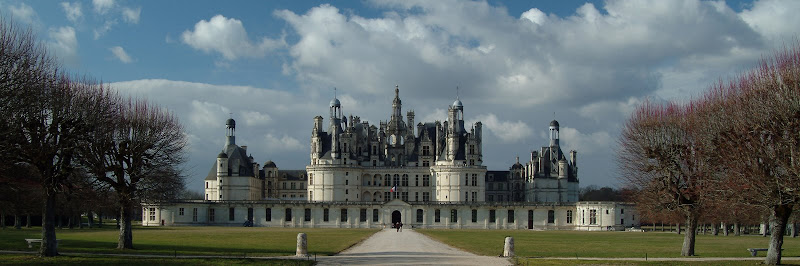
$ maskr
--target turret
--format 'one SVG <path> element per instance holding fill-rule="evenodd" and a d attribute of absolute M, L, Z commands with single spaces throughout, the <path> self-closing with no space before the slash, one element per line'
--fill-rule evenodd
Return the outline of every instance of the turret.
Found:
<path fill-rule="evenodd" d="M 229 195 L 223 190 L 224 182 L 225 182 L 224 177 L 229 175 L 228 166 L 228 156 L 224 152 L 220 152 L 217 157 L 217 173 L 216 177 L 217 181 L 217 186 L 218 198 L 214 199 L 208 199 L 211 200 L 224 200 Z"/>
<path fill-rule="evenodd" d="M 226 122 L 226 147 L 230 145 L 235 145 L 235 121 L 233 118 L 229 118 Z"/>
<path fill-rule="evenodd" d="M 550 123 L 549 129 L 550 133 L 550 147 L 554 147 L 559 145 L 559 125 L 558 121 L 554 120 L 553 119 Z"/>

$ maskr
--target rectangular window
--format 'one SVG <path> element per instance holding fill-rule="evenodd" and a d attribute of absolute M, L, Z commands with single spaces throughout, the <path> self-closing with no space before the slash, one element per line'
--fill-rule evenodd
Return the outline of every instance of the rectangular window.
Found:
<path fill-rule="evenodd" d="M 235 209 L 233 208 L 229 208 L 229 221 L 234 221 L 235 219 Z"/>
<path fill-rule="evenodd" d="M 294 182 L 291 183 L 291 188 L 292 190 L 296 189 L 296 183 Z"/>
<path fill-rule="evenodd" d="M 472 174 L 472 186 L 477 186 L 477 174 Z"/>
<path fill-rule="evenodd" d="M 310 208 L 306 208 L 305 210 L 304 208 L 304 221 L 308 222 L 311 221 L 311 210 Z"/>
<path fill-rule="evenodd" d="M 341 209 L 340 214 L 340 222 L 347 222 L 348 220 L 348 216 L 347 209 Z"/>
<path fill-rule="evenodd" d="M 554 210 L 548 210 L 548 223 L 555 223 L 555 214 Z"/>
<path fill-rule="evenodd" d="M 472 192 L 472 199 L 471 197 L 472 202 L 475 202 L 477 197 L 477 192 Z"/>
<path fill-rule="evenodd" d="M 379 213 L 378 209 L 373 209 L 373 222 L 376 222 L 376 224 L 379 220 Z"/>
<path fill-rule="evenodd" d="M 590 210 L 589 221 L 590 224 L 593 225 L 597 224 L 597 210 Z"/>
<path fill-rule="evenodd" d="M 415 179 L 415 186 L 419 186 L 419 179 L 417 176 Z"/>
<path fill-rule="evenodd" d="M 150 208 L 149 211 L 150 221 L 155 221 L 155 208 Z"/>
<path fill-rule="evenodd" d="M 408 200 L 408 192 L 404 191 L 405 192 L 401 192 L 402 200 L 407 202 Z"/>
<path fill-rule="evenodd" d="M 435 209 L 435 222 L 438 222 L 436 223 L 440 222 L 440 211 L 439 209 Z"/>
<path fill-rule="evenodd" d="M 285 221 L 292 221 L 292 209 L 290 208 L 286 208 L 285 211 Z"/>
<path fill-rule="evenodd" d="M 423 210 L 421 209 L 417 209 L 416 214 L 416 222 L 418 223 L 422 223 L 423 221 Z"/>
<path fill-rule="evenodd" d="M 419 192 L 415 192 L 415 201 L 419 201 Z"/>
<path fill-rule="evenodd" d="M 488 189 L 486 190 L 494 190 L 494 183 L 490 183 L 488 185 Z"/>
<path fill-rule="evenodd" d="M 391 196 L 392 196 L 391 192 L 384 192 L 384 201 L 388 201 L 391 200 Z"/>
<path fill-rule="evenodd" d="M 624 219 L 621 219 L 620 222 L 620 224 L 624 225 Z"/>
<path fill-rule="evenodd" d="M 451 222 L 456 223 L 458 222 L 458 211 L 456 209 L 452 209 L 451 212 Z"/>
<path fill-rule="evenodd" d="M 179 208 L 179 215 L 182 216 L 184 215 L 184 208 Z"/>
<path fill-rule="evenodd" d="M 266 208 L 266 216 L 265 214 L 266 221 L 272 221 L 272 219 L 271 208 Z"/>
<path fill-rule="evenodd" d="M 423 175 L 423 186 L 426 187 L 430 186 L 430 176 L 428 175 Z"/>
<path fill-rule="evenodd" d="M 568 210 L 567 213 L 567 224 L 572 224 L 573 218 L 573 214 L 572 210 Z"/>
<path fill-rule="evenodd" d="M 496 214 L 495 210 L 490 210 L 489 213 L 489 217 L 490 223 L 495 223 L 496 221 Z"/>
<path fill-rule="evenodd" d="M 503 200 L 504 202 L 504 196 L 502 195 L 498 195 L 498 201 L 502 202 Z"/>
<path fill-rule="evenodd" d="M 430 201 L 430 193 L 428 192 L 423 192 L 423 202 L 427 202 Z"/>
<path fill-rule="evenodd" d="M 324 222 L 328 222 L 329 220 L 329 208 L 328 210 L 327 208 L 323 210 L 323 220 Z"/>
<path fill-rule="evenodd" d="M 209 209 L 208 216 L 209 214 L 209 220 L 210 222 L 214 222 L 215 220 L 215 209 Z"/>
<path fill-rule="evenodd" d="M 366 222 L 367 220 L 367 209 L 360 209 L 360 222 Z"/>
<path fill-rule="evenodd" d="M 620 213 L 623 214 L 624 214 L 624 209 L 620 209 Z"/>
<path fill-rule="evenodd" d="M 477 209 L 472 209 L 472 214 L 471 212 L 472 216 L 472 222 L 475 223 L 477 222 Z"/>
<path fill-rule="evenodd" d="M 197 222 L 198 219 L 197 215 L 198 217 L 198 212 L 197 208 L 193 208 L 193 218 L 192 216 L 193 222 Z"/>
<path fill-rule="evenodd" d="M 515 214 L 514 210 L 508 210 L 508 223 L 514 223 L 515 221 Z"/>

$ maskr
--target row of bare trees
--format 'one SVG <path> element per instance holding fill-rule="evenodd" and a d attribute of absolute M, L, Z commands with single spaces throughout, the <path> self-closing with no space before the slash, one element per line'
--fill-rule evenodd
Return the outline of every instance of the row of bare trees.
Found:
<path fill-rule="evenodd" d="M 714 85 L 701 97 L 686 104 L 646 102 L 635 110 L 622 130 L 618 160 L 623 180 L 636 191 L 635 200 L 641 212 L 653 216 L 679 213 L 683 218 L 686 229 L 681 256 L 694 256 L 695 234 L 699 220 L 724 222 L 735 220 L 737 211 L 742 215 L 750 209 L 769 212 L 769 222 L 772 232 L 765 264 L 779 264 L 781 260 L 781 248 L 788 221 L 800 198 L 800 72 L 800 45 L 796 44 L 761 60 L 757 67 L 728 81 L 721 81 Z"/>
<path fill-rule="evenodd" d="M 105 189 L 113 190 L 121 220 L 118 248 L 125 249 L 133 247 L 131 225 L 135 209 L 141 201 L 174 197 L 185 186 L 179 165 L 183 162 L 186 138 L 181 125 L 173 114 L 142 99 L 131 99 L 123 97 L 103 84 L 89 78 L 73 75 L 63 70 L 57 61 L 29 29 L 23 29 L 4 19 L 0 19 L 0 120 L 0 182 L 38 184 L 41 195 L 42 235 L 41 256 L 57 256 L 55 221 L 58 199 L 80 195 L 77 191 L 93 191 L 98 194 Z"/>

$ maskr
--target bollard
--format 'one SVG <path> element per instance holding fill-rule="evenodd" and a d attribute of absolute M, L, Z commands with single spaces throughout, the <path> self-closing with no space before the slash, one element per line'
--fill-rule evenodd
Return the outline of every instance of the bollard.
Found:
<path fill-rule="evenodd" d="M 297 238 L 296 257 L 304 257 L 308 256 L 307 251 L 307 238 L 305 233 L 298 233 Z"/>
<path fill-rule="evenodd" d="M 515 256 L 514 251 L 514 242 L 513 237 L 509 237 L 511 236 L 505 238 L 504 249 L 503 253 L 503 257 L 513 257 Z"/>

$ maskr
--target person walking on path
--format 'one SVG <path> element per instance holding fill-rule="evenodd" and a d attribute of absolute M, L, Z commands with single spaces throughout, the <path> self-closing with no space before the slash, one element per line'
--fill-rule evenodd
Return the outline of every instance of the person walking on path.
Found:
<path fill-rule="evenodd" d="M 399 232 L 400 230 L 400 223 L 398 222 L 394 224 L 395 229 L 396 227 L 396 232 Z"/>
<path fill-rule="evenodd" d="M 398 222 L 399 228 L 399 232 L 402 232 L 402 226 L 403 226 L 402 222 Z"/>

